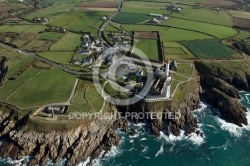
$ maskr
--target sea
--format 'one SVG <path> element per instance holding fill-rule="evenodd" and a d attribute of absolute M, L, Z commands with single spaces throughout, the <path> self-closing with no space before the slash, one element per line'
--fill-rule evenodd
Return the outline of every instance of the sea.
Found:
<path fill-rule="evenodd" d="M 145 123 L 136 124 L 130 123 L 130 127 L 135 129 L 138 133 L 134 136 L 118 131 L 118 133 L 121 138 L 121 143 L 119 147 L 112 147 L 112 150 L 104 155 L 105 157 L 94 160 L 94 165 L 99 166 L 167 166 L 179 166 L 183 165 L 194 166 L 208 165 L 217 166 L 236 166 L 234 165 L 246 166 L 250 166 L 250 93 L 248 92 L 241 91 L 242 103 L 248 109 L 247 116 L 249 125 L 247 126 L 239 127 L 233 124 L 225 122 L 225 121 L 219 118 L 218 110 L 204 103 L 201 103 L 202 108 L 194 111 L 194 115 L 197 117 L 199 129 L 203 134 L 203 137 L 195 135 L 195 133 L 185 136 L 183 131 L 179 137 L 171 135 L 169 137 L 161 133 L 161 137 L 155 137 L 150 133 L 149 126 Z M 0 159 L 0 166 L 7 166 L 14 163 L 18 165 L 18 161 L 13 161 L 9 159 Z M 84 166 L 89 163 L 89 159 L 79 164 L 79 166 Z M 48 166 L 53 165 L 49 161 Z M 63 161 L 58 165 L 63 165 Z"/>

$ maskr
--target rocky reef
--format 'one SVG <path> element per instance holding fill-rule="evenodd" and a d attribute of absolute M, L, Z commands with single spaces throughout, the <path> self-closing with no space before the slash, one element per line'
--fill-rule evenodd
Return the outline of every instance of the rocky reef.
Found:
<path fill-rule="evenodd" d="M 0 112 L 0 136 L 1 140 L 4 140 L 0 146 L 0 156 L 4 158 L 10 157 L 10 158 L 18 160 L 25 156 L 33 156 L 30 162 L 29 160 L 29 165 L 38 165 L 36 164 L 45 165 L 51 158 L 55 163 L 64 158 L 67 159 L 66 165 L 75 165 L 85 160 L 89 157 L 92 160 L 96 158 L 100 155 L 103 150 L 107 152 L 112 148 L 110 147 L 119 145 L 119 138 L 115 131 L 119 127 L 126 127 L 127 125 L 125 120 L 123 119 L 112 118 L 108 119 L 98 119 L 94 120 L 87 125 L 81 125 L 74 129 L 62 131 L 53 131 L 48 133 L 37 131 L 27 131 L 25 125 L 24 119 L 29 119 L 29 117 L 24 117 L 18 121 L 14 122 L 11 118 L 14 114 L 14 110 L 7 113 L 5 110 L 5 113 Z M 57 124 L 60 125 L 67 125 L 65 124 Z"/>

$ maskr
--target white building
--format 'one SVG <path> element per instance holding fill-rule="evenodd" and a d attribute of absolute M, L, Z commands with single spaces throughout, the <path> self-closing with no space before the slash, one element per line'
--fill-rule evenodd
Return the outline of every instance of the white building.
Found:
<path fill-rule="evenodd" d="M 167 78 L 169 76 L 170 66 L 170 59 L 168 59 L 165 64 L 165 72 Z"/>

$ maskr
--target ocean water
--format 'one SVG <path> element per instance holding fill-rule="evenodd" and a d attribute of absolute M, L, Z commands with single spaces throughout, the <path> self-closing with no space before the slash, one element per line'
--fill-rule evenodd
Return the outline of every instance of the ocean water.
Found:
<path fill-rule="evenodd" d="M 204 134 L 203 138 L 194 134 L 187 136 L 182 132 L 181 136 L 177 137 L 172 135 L 168 137 L 163 134 L 158 138 L 155 137 L 148 132 L 149 128 L 146 124 L 137 124 L 139 125 L 130 124 L 132 128 L 135 128 L 138 133 L 133 137 L 118 131 L 122 141 L 120 147 L 113 147 L 111 151 L 106 154 L 104 158 L 95 160 L 94 165 L 111 166 L 149 166 L 153 165 L 164 166 L 176 166 L 187 165 L 191 166 L 210 165 L 221 165 L 232 166 L 236 165 L 245 166 L 250 166 L 250 93 L 245 92 L 241 92 L 242 102 L 248 109 L 247 115 L 248 117 L 249 125 L 241 128 L 233 124 L 228 123 L 218 118 L 219 115 L 217 110 L 202 103 L 202 108 L 193 112 L 198 119 L 200 131 Z M 0 166 L 10 165 L 10 161 L 2 160 L 0 162 Z M 82 166 L 86 165 L 90 161 L 88 160 L 81 163 Z"/>

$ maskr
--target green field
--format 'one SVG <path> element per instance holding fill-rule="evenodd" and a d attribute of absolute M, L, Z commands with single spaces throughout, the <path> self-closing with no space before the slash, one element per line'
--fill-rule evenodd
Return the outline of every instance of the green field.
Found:
<path fill-rule="evenodd" d="M 38 38 L 44 40 L 53 40 L 57 41 L 57 40 L 61 39 L 61 37 L 65 34 L 54 32 L 44 32 L 46 33 L 42 33 Z"/>
<path fill-rule="evenodd" d="M 184 41 L 180 43 L 182 44 L 188 48 L 191 52 L 199 58 L 204 58 L 221 59 L 230 58 L 233 56 L 238 54 L 238 52 L 228 47 L 217 40 L 213 39 L 209 39 L 211 40 L 204 40 L 188 41 Z"/>
<path fill-rule="evenodd" d="M 72 103 L 72 105 L 70 105 L 68 113 L 69 112 L 99 112 L 102 108 L 104 100 L 103 99 L 98 93 L 96 90 L 94 85 L 90 82 L 81 80 L 79 83 L 77 91 Z"/>
<path fill-rule="evenodd" d="M 159 43 L 158 44 L 157 40 L 146 39 L 143 39 L 139 40 L 139 41 L 135 43 L 135 47 L 140 50 L 145 54 L 146 54 L 149 59 L 158 60 L 162 60 Z M 137 55 L 140 56 L 140 55 L 141 54 Z"/>
<path fill-rule="evenodd" d="M 8 47 L 0 45 L 0 56 L 4 56 L 9 60 L 6 63 L 7 66 L 10 67 L 16 64 L 22 60 L 27 57 L 27 56 L 16 51 Z"/>
<path fill-rule="evenodd" d="M 233 25 L 233 18 L 229 15 L 227 11 L 222 10 L 218 11 L 215 9 L 211 9 L 203 7 L 194 6 L 182 5 L 177 5 L 181 7 L 182 7 L 182 11 L 179 13 L 176 12 L 172 13 L 170 17 L 175 17 L 180 18 L 197 21 L 214 24 L 227 26 L 232 27 Z"/>
<path fill-rule="evenodd" d="M 169 29 L 161 33 L 161 40 L 164 41 L 179 41 L 188 40 L 205 39 L 210 39 L 214 37 L 207 35 L 197 32 L 180 29 L 174 28 L 169 28 Z"/>
<path fill-rule="evenodd" d="M 47 59 L 58 63 L 65 64 L 69 64 L 71 61 L 71 59 L 74 54 L 73 52 L 40 52 L 39 55 Z"/>
<path fill-rule="evenodd" d="M 15 25 L 11 26 L 3 31 L 4 32 L 13 32 L 20 33 L 33 27 L 33 25 Z"/>
<path fill-rule="evenodd" d="M 174 28 L 164 27 L 166 26 L 150 25 L 138 25 L 126 24 L 122 24 L 123 28 L 127 31 L 159 31 L 161 36 L 161 41 L 178 41 L 187 40 L 206 39 L 210 39 L 214 37 L 205 34 L 188 30 Z"/>
<path fill-rule="evenodd" d="M 152 17 L 146 14 L 136 13 L 129 13 L 123 12 L 119 14 L 118 15 L 117 17 L 113 19 L 113 21 L 121 24 L 135 24 L 139 23 L 144 22 L 154 17 Z"/>
<path fill-rule="evenodd" d="M 6 101 L 10 103 L 17 105 L 21 107 L 38 106 L 49 103 L 54 103 L 63 102 L 67 101 L 70 96 L 75 80 L 75 76 L 69 74 L 62 71 L 58 69 L 55 69 L 51 70 L 39 70 L 40 73 L 26 80 L 26 82 L 16 90 L 12 96 Z M 16 80 L 12 82 L 19 82 L 19 80 Z M 36 69 L 28 69 L 31 70 L 38 70 Z"/>
<path fill-rule="evenodd" d="M 123 12 L 134 13 L 143 13 L 148 15 L 149 13 L 166 14 L 171 14 L 171 12 L 167 11 L 166 8 L 166 2 L 165 4 L 161 3 L 154 2 L 138 1 L 124 1 L 122 10 Z"/>
<path fill-rule="evenodd" d="M 27 44 L 23 46 L 22 45 L 22 49 L 34 51 L 48 51 L 49 47 L 51 44 L 52 43 L 44 40 L 33 40 Z"/>
<path fill-rule="evenodd" d="M 33 78 L 39 71 L 40 73 L 40 70 L 33 68 L 29 68 L 29 69 L 25 71 L 22 75 L 15 80 L 7 80 L 4 84 L 4 86 L 0 88 L 0 100 L 2 101 L 4 100 L 9 96 L 20 86 L 25 82 L 31 78 Z M 22 96 L 25 96 L 25 92 Z M 35 86 L 37 85 L 32 85 Z"/>
<path fill-rule="evenodd" d="M 100 22 L 101 17 L 107 15 L 109 16 L 113 12 L 94 11 L 80 11 L 76 10 L 63 14 L 62 16 L 58 17 L 50 22 L 48 23 L 51 25 L 55 25 L 61 27 L 63 27 L 70 30 L 80 32 L 90 32 L 96 34 L 97 34 L 99 26 L 101 26 L 102 22 L 101 20 Z"/>
<path fill-rule="evenodd" d="M 44 17 L 50 19 L 50 20 L 59 16 L 67 12 L 68 12 L 75 7 L 77 3 L 73 2 L 72 3 L 68 3 L 56 2 L 58 3 L 54 3 L 53 5 L 46 8 L 41 9 L 29 14 L 24 17 L 31 20 L 35 17 Z"/>
<path fill-rule="evenodd" d="M 14 75 L 12 74 L 14 74 L 21 68 L 25 65 L 33 61 L 35 59 L 29 58 L 31 57 L 27 57 L 23 59 L 19 59 L 19 60 L 14 62 L 14 65 L 8 65 L 9 69 L 6 75 L 7 80 L 8 79 Z"/>
<path fill-rule="evenodd" d="M 34 26 L 24 31 L 24 32 L 33 33 L 39 33 L 37 32 L 44 31 L 46 28 L 46 26 L 40 25 L 34 25 Z"/>
<path fill-rule="evenodd" d="M 196 58 L 186 47 L 177 42 L 165 42 L 164 41 L 163 46 L 165 57 L 165 59 L 169 59 L 168 58 L 176 60 L 194 59 Z"/>
<path fill-rule="evenodd" d="M 0 27 L 0 32 L 1 32 L 9 28 L 11 26 L 7 25 L 3 25 L 1 26 Z"/>
<path fill-rule="evenodd" d="M 237 31 L 232 28 L 224 26 L 216 25 L 205 23 L 198 22 L 187 20 L 175 18 L 170 18 L 170 19 L 166 21 L 161 23 L 161 25 L 164 25 L 176 27 L 199 32 L 211 35 L 221 39 L 232 37 L 237 35 Z"/>
<path fill-rule="evenodd" d="M 229 13 L 234 17 L 245 18 L 249 19 L 250 17 L 250 13 L 248 12 L 241 11 L 229 10 Z"/>
<path fill-rule="evenodd" d="M 81 41 L 80 42 L 81 35 L 79 34 L 69 32 L 61 38 L 56 44 L 52 45 L 50 49 L 53 51 L 72 51 L 76 49 L 76 47 L 80 45 Z"/>
<path fill-rule="evenodd" d="M 163 32 L 167 30 L 168 29 L 170 28 L 168 27 L 162 26 L 146 25 L 139 25 L 127 24 L 123 24 L 122 27 L 127 31 L 158 31 Z"/>

